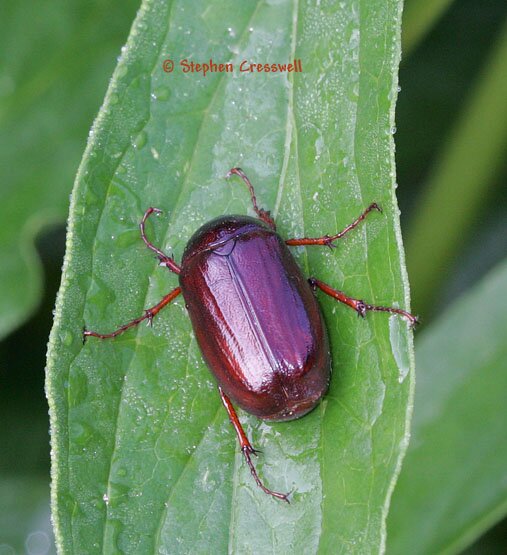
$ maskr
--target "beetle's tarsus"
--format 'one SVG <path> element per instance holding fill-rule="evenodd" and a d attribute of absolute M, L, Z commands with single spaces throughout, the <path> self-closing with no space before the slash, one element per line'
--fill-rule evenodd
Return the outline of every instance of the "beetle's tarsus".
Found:
<path fill-rule="evenodd" d="M 174 258 L 168 256 L 158 248 L 149 241 L 146 235 L 145 226 L 146 221 L 151 214 L 161 214 L 163 211 L 157 208 L 151 207 L 146 210 L 142 219 L 139 225 L 142 240 L 149 249 L 156 254 L 160 262 L 160 264 L 165 266 L 174 273 L 179 274 L 182 269 L 174 262 Z"/>
<path fill-rule="evenodd" d="M 93 336 L 102 339 L 113 339 L 139 324 L 144 320 L 148 320 L 148 325 L 151 325 L 154 316 L 163 308 L 177 297 L 181 292 L 181 287 L 177 287 L 167 294 L 155 305 L 145 310 L 143 315 L 128 322 L 112 332 L 108 333 L 101 333 L 84 330 L 83 333 L 84 336 Z"/>
<path fill-rule="evenodd" d="M 257 485 L 261 488 L 263 492 L 269 495 L 278 499 L 283 500 L 290 504 L 288 497 L 291 492 L 287 493 L 283 493 L 277 492 L 266 487 L 260 479 L 254 466 L 250 456 L 253 448 L 250 446 L 245 445 L 241 450 L 250 469 L 252 475 Z"/>
<path fill-rule="evenodd" d="M 327 284 L 313 277 L 308 280 L 313 289 L 318 288 L 331 297 L 356 311 L 359 316 L 364 318 L 367 312 L 382 312 L 399 315 L 409 321 L 411 327 L 417 326 L 418 321 L 417 317 L 402 309 L 394 307 L 375 305 L 369 304 L 360 299 L 357 299 L 349 296 L 342 291 L 333 288 Z"/>
<path fill-rule="evenodd" d="M 382 213 L 382 210 L 378 204 L 374 202 L 367 207 L 355 220 L 341 231 L 331 236 L 327 234 L 320 237 L 313 237 L 291 238 L 286 240 L 285 243 L 290 246 L 309 246 L 313 245 L 320 246 L 327 246 L 332 248 L 337 245 L 333 242 L 340 240 L 348 233 L 359 225 L 368 215 L 372 210 L 376 210 Z"/>
<path fill-rule="evenodd" d="M 241 168 L 235 167 L 230 170 L 226 175 L 226 178 L 230 178 L 232 175 L 236 175 L 240 177 L 243 181 L 247 187 L 250 193 L 252 205 L 255 212 L 260 220 L 264 222 L 268 225 L 274 230 L 276 230 L 276 224 L 274 220 L 270 217 L 270 212 L 258 207 L 254 188 L 252 184 L 249 179 Z"/>

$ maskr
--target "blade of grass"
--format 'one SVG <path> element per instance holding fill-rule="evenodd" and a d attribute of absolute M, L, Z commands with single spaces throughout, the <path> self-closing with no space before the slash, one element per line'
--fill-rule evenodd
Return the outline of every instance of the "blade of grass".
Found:
<path fill-rule="evenodd" d="M 388 552 L 393 555 L 432 555 L 436 553 L 450 555 L 458 553 L 507 514 L 507 445 L 505 438 L 507 373 L 507 261 L 505 261 L 420 335 L 416 346 L 418 375 L 411 443 L 394 493 L 388 521 Z"/>
<path fill-rule="evenodd" d="M 445 13 L 452 3 L 453 0 L 406 0 L 404 7 L 402 27 L 402 50 L 404 57 L 410 55 L 417 47 L 424 38 L 431 30 Z"/>

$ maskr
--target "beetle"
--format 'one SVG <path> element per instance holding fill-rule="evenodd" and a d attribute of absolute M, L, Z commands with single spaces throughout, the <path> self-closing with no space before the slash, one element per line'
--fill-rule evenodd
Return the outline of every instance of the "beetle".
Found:
<path fill-rule="evenodd" d="M 153 214 L 162 212 L 157 208 L 148 207 L 140 223 L 141 238 L 149 249 L 157 255 L 160 264 L 179 276 L 179 285 L 141 316 L 123 325 L 111 333 L 101 333 L 83 329 L 83 340 L 90 336 L 105 339 L 114 338 L 145 320 L 150 324 L 157 313 L 182 293 L 199 347 L 208 366 L 216 378 L 221 399 L 236 433 L 242 453 L 256 483 L 266 494 L 288 502 L 288 494 L 268 489 L 260 479 L 252 461 L 252 455 L 257 454 L 242 427 L 232 401 L 246 411 L 262 419 L 273 421 L 292 420 L 305 415 L 317 405 L 328 389 L 331 373 L 331 361 L 327 334 L 322 315 L 314 293 L 318 289 L 354 310 L 363 318 L 369 310 L 397 314 L 407 319 L 413 327 L 418 319 L 408 312 L 398 308 L 373 305 L 349 296 L 313 277 L 306 280 L 289 250 L 288 246 L 319 245 L 331 247 L 374 211 L 381 211 L 376 203 L 370 204 L 359 217 L 337 234 L 313 238 L 296 238 L 283 240 L 276 230 L 276 225 L 269 212 L 258 207 L 253 185 L 241 168 L 232 168 L 225 177 L 239 176 L 248 188 L 256 218 L 238 215 L 223 216 L 210 221 L 197 230 L 187 244 L 180 265 L 150 242 L 145 233 L 146 220 Z"/>

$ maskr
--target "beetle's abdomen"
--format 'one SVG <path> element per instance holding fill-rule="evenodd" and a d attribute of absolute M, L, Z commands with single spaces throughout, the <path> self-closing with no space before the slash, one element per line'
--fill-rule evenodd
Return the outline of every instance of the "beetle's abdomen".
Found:
<path fill-rule="evenodd" d="M 313 408 L 328 388 L 330 365 L 327 336 L 316 299 L 285 244 L 277 234 L 257 220 L 245 217 L 229 217 L 212 222 L 197 232 L 191 240 L 183 258 L 180 282 L 197 340 L 207 363 L 226 393 L 245 410 L 262 418 L 280 420 L 299 417 Z"/>

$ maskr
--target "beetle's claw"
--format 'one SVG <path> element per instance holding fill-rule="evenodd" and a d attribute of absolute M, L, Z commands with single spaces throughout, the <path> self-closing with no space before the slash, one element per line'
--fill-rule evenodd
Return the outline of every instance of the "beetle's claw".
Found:
<path fill-rule="evenodd" d="M 356 310 L 358 314 L 359 317 L 364 318 L 365 318 L 367 309 L 366 305 L 363 300 L 359 300 L 357 303 Z"/>
<path fill-rule="evenodd" d="M 254 448 L 249 444 L 244 446 L 241 449 L 243 453 L 256 456 L 260 453 L 262 453 L 262 451 Z"/>
<path fill-rule="evenodd" d="M 337 247 L 338 246 L 334 243 L 332 238 L 328 235 L 327 234 L 324 238 L 325 244 L 324 242 L 325 246 L 326 246 L 332 250 L 333 249 Z"/>
<path fill-rule="evenodd" d="M 294 486 L 285 496 L 284 500 L 289 504 L 290 504 L 289 496 L 291 496 L 296 490 L 296 488 Z"/>
<path fill-rule="evenodd" d="M 420 323 L 420 318 L 417 316 L 413 316 L 413 319 L 410 319 L 409 324 L 409 325 L 411 329 L 415 329 Z"/>

